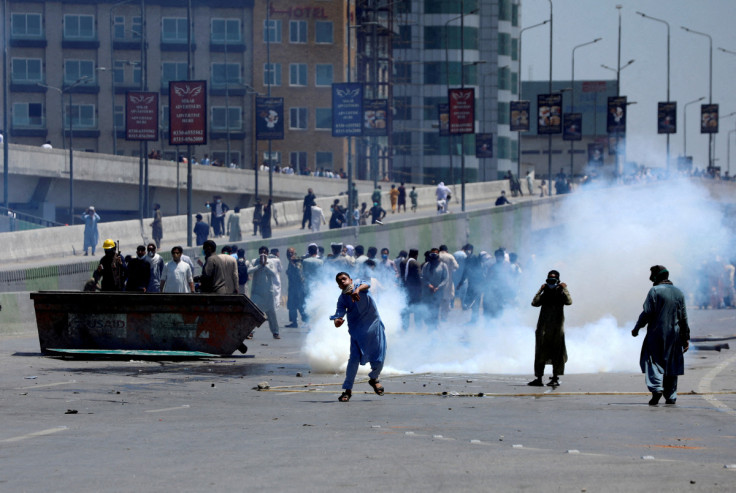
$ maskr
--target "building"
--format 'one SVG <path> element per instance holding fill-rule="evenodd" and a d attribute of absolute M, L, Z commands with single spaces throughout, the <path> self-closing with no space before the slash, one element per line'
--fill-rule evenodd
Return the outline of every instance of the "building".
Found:
<path fill-rule="evenodd" d="M 16 144 L 39 145 L 49 139 L 54 147 L 68 146 L 71 125 L 74 149 L 138 156 L 144 148 L 138 141 L 125 141 L 125 92 L 131 90 L 160 91 L 160 141 L 148 143 L 148 149 L 161 151 L 164 158 L 175 159 L 177 149 L 168 145 L 168 81 L 188 79 L 191 64 L 191 79 L 208 81 L 208 106 L 209 132 L 207 145 L 195 147 L 194 152 L 200 159 L 206 154 L 221 162 L 252 163 L 252 97 L 248 89 L 253 70 L 252 33 L 252 0 L 191 0 L 191 56 L 187 48 L 189 37 L 187 3 L 168 0 L 144 0 L 129 2 L 70 0 L 42 1 L 31 0 L 7 1 L 9 24 L 9 77 L 10 138 Z"/>
<path fill-rule="evenodd" d="M 517 99 L 518 77 L 518 45 L 520 18 L 520 6 L 517 0 L 408 0 L 397 4 L 393 22 L 398 31 L 393 47 L 394 78 L 393 83 L 393 176 L 404 178 L 408 181 L 430 183 L 435 182 L 460 183 L 462 162 L 465 166 L 465 180 L 469 182 L 499 179 L 508 170 L 516 170 L 517 135 L 509 130 L 509 102 Z M 475 134 L 440 136 L 438 104 L 448 103 L 448 88 L 462 87 L 475 88 L 475 133 L 492 134 L 494 151 L 492 158 L 475 158 Z"/>
<path fill-rule="evenodd" d="M 553 92 L 562 94 L 562 114 L 573 112 L 581 114 L 580 140 L 575 141 L 563 140 L 562 133 L 551 136 L 552 175 L 557 174 L 562 167 L 567 175 L 583 175 L 590 161 L 596 161 L 598 166 L 614 166 L 616 159 L 616 150 L 615 137 L 610 143 L 607 129 L 608 97 L 617 96 L 616 80 L 592 81 L 575 81 L 573 95 L 572 82 L 568 81 L 552 81 Z M 538 122 L 541 117 L 536 96 L 549 93 L 549 81 L 524 81 L 522 85 L 522 99 L 530 102 L 529 132 L 521 132 L 521 154 L 520 173 L 523 177 L 527 171 L 534 171 L 537 178 L 547 177 L 549 171 L 550 160 L 549 155 L 550 139 L 548 135 L 538 135 Z M 623 143 L 618 147 L 625 152 Z M 574 105 L 570 104 L 574 95 Z"/>
<path fill-rule="evenodd" d="M 284 140 L 258 141 L 258 162 L 291 167 L 296 171 L 340 170 L 347 171 L 347 139 L 332 137 L 332 83 L 346 81 L 348 56 L 347 47 L 347 20 L 353 6 L 344 0 L 272 0 L 254 2 L 253 51 L 253 86 L 259 94 L 284 99 Z"/>

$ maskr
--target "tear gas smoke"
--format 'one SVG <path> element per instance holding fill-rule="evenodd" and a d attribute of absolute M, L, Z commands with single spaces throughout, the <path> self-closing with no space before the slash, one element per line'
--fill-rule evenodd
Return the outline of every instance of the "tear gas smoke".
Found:
<path fill-rule="evenodd" d="M 533 374 L 534 335 L 539 309 L 531 307 L 530 302 L 551 268 L 559 271 L 573 298 L 573 305 L 566 308 L 567 373 L 639 371 L 638 360 L 643 334 L 634 339 L 630 334 L 651 284 L 648 280 L 650 265 L 661 264 L 667 266 L 674 284 L 684 291 L 691 307 L 697 273 L 702 262 L 726 251 L 731 238 L 723 223 L 723 213 L 706 188 L 694 180 L 682 179 L 653 184 L 582 191 L 567 196 L 559 202 L 556 213 L 561 225 L 536 235 L 533 243 L 517 249 L 523 270 L 515 304 L 506 308 L 499 318 L 466 325 L 468 314 L 457 309 L 450 312 L 449 319 L 428 330 L 421 323 L 402 326 L 401 313 L 406 303 L 405 294 L 391 280 L 381 279 L 371 289 L 386 329 L 387 355 L 384 372 L 423 372 Z M 337 329 L 327 318 L 334 312 L 339 290 L 334 280 L 334 273 L 325 268 L 324 278 L 314 282 L 307 303 L 311 318 L 312 329 L 306 338 L 303 350 L 315 372 L 344 372 L 349 352 L 347 325 Z M 475 252 L 505 246 L 503 238 L 490 245 L 475 245 Z M 416 245 L 422 251 L 431 245 Z"/>

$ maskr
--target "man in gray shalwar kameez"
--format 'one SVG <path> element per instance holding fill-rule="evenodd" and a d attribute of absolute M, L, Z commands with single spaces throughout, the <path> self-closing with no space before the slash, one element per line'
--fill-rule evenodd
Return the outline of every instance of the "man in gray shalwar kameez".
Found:
<path fill-rule="evenodd" d="M 663 266 L 657 265 L 650 268 L 653 285 L 648 294 L 643 306 L 643 310 L 631 334 L 636 337 L 642 327 L 647 326 L 647 333 L 643 342 L 640 358 L 641 369 L 645 376 L 646 384 L 652 395 L 649 405 L 657 405 L 663 394 L 667 404 L 675 404 L 677 396 L 677 387 L 678 375 L 684 374 L 684 354 L 689 348 L 690 331 L 688 323 L 685 302 L 683 293 L 669 281 L 669 271 Z"/>

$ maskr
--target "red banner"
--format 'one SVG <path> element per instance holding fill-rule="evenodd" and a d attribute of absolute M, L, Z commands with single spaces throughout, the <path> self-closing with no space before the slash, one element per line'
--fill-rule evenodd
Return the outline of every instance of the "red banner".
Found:
<path fill-rule="evenodd" d="M 170 81 L 169 86 L 169 102 L 170 126 L 169 141 L 170 145 L 203 145 L 207 143 L 207 122 L 206 81 Z"/>
<path fill-rule="evenodd" d="M 126 93 L 126 109 L 125 118 L 126 140 L 141 141 L 158 141 L 159 112 L 158 110 L 159 104 L 159 94 L 155 92 L 129 92 Z"/>
<path fill-rule="evenodd" d="M 450 123 L 449 134 L 470 134 L 474 133 L 474 88 L 468 88 L 466 89 L 449 89 L 448 92 Z"/>

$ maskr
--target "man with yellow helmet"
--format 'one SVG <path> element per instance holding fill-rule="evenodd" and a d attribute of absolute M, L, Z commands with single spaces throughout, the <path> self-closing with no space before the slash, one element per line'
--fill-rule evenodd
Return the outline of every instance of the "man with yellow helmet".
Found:
<path fill-rule="evenodd" d="M 103 243 L 103 247 L 105 254 L 100 261 L 93 275 L 96 280 L 101 280 L 101 291 L 124 291 L 125 283 L 127 276 L 127 268 L 123 259 L 118 251 L 116 242 L 111 239 L 106 239 Z"/>

